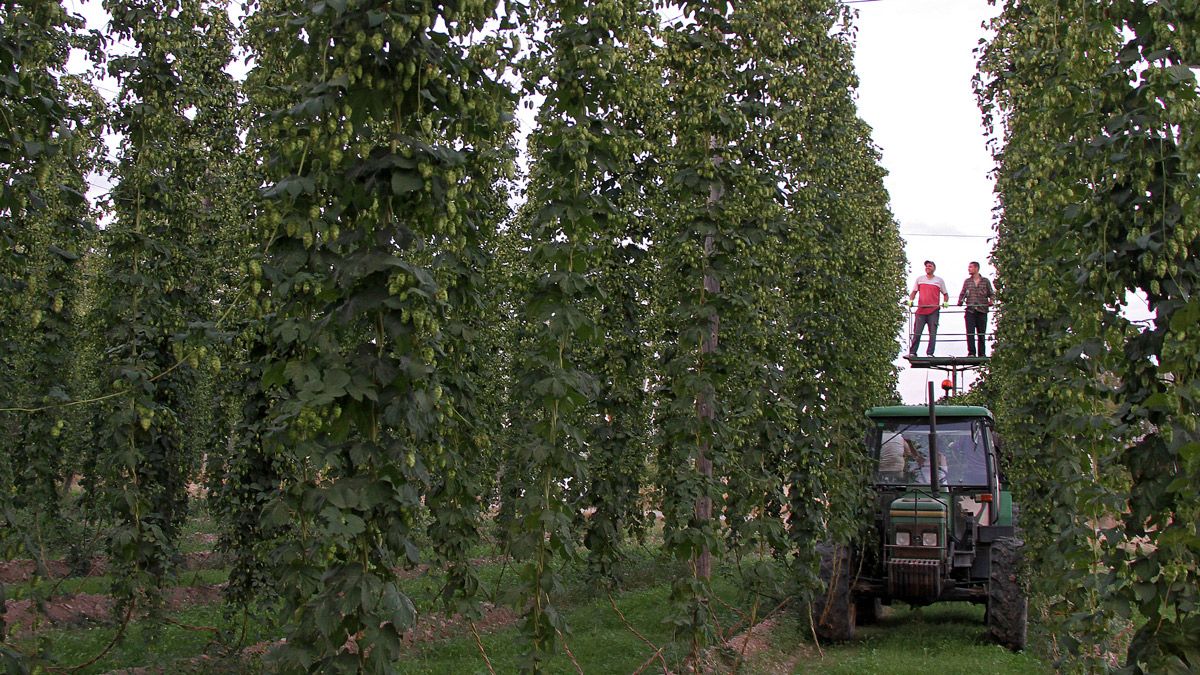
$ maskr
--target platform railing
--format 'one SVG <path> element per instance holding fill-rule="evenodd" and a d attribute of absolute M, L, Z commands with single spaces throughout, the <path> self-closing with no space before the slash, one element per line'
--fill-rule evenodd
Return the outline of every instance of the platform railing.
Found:
<path fill-rule="evenodd" d="M 967 358 L 968 347 L 965 320 L 965 313 L 968 308 L 976 305 L 916 305 L 905 302 L 904 307 L 906 314 L 906 326 L 903 337 L 902 354 L 907 355 L 911 345 L 918 309 L 936 307 L 939 311 L 938 329 L 933 357 L 948 357 Z M 989 311 L 985 327 L 984 336 L 985 357 L 991 355 L 995 337 L 995 310 L 998 304 L 987 305 Z M 921 332 L 921 343 L 918 347 L 916 358 L 925 359 L 929 336 L 928 327 Z"/>

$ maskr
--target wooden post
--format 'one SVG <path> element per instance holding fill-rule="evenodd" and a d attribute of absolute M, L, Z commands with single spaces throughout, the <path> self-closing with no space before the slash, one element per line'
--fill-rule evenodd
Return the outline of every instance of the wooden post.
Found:
<path fill-rule="evenodd" d="M 703 288 L 706 295 L 714 296 L 720 292 L 720 282 L 708 263 L 715 247 L 713 234 L 705 236 L 704 248 L 705 272 L 703 282 Z M 709 455 L 710 448 L 710 440 L 706 435 L 697 448 L 696 467 L 705 484 L 710 483 L 713 473 L 712 461 Z M 709 330 L 701 344 L 701 355 L 715 354 L 718 346 L 719 328 L 719 315 L 715 312 L 711 315 Z M 706 579 L 711 579 L 712 556 L 709 547 L 705 546 L 695 560 L 697 576 Z M 695 513 L 697 520 L 704 522 L 712 519 L 712 499 L 706 495 L 702 495 L 696 500 Z M 711 422 L 715 416 L 715 400 L 703 397 L 697 403 L 697 413 L 700 420 Z M 719 183 L 714 182 L 710 187 L 707 204 L 710 209 L 721 199 L 723 191 Z M 713 155 L 712 162 L 718 168 L 722 161 L 721 157 Z M 710 137 L 710 150 L 715 146 L 715 141 Z M 715 398 L 715 391 L 710 395 Z"/>

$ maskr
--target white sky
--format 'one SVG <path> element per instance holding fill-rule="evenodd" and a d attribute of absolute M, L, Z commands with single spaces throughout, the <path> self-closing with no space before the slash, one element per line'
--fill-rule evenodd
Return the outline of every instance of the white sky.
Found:
<path fill-rule="evenodd" d="M 924 273 L 922 260 L 934 260 L 955 304 L 970 261 L 980 261 L 984 277 L 996 278 L 989 257 L 992 247 L 993 181 L 988 176 L 993 164 L 986 147 L 981 115 L 974 98 L 975 50 L 985 34 L 982 24 L 1000 11 L 985 0 L 880 0 L 852 4 L 859 13 L 855 66 L 860 79 L 859 114 L 873 129 L 873 139 L 882 151 L 882 166 L 890 173 L 884 181 L 907 248 L 909 290 L 916 275 Z M 918 403 L 925 401 L 927 380 L 939 383 L 945 376 L 940 370 L 910 369 L 900 357 L 900 393 L 905 402 Z M 966 355 L 962 314 L 943 311 L 936 355 Z M 989 317 L 989 331 L 994 328 L 994 314 Z"/>

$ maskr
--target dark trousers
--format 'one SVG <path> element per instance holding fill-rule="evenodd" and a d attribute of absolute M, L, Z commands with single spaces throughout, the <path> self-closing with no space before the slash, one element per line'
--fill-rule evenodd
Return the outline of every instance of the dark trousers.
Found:
<path fill-rule="evenodd" d="M 982 357 L 986 355 L 985 348 L 985 340 L 988 310 L 979 311 L 974 309 L 966 309 L 965 314 L 968 356 L 977 356 Z"/>
<path fill-rule="evenodd" d="M 915 355 L 919 347 L 922 332 L 927 325 L 929 332 L 929 343 L 926 354 L 929 356 L 933 356 L 935 346 L 940 310 L 936 310 L 929 314 L 916 314 L 914 318 L 913 334 L 909 352 L 910 355 Z"/>

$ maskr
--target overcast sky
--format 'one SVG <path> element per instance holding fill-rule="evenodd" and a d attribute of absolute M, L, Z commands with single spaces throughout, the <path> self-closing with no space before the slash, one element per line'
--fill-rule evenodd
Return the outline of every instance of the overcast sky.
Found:
<path fill-rule="evenodd" d="M 889 174 L 885 181 L 907 248 L 909 288 L 917 274 L 923 274 L 922 260 L 933 259 L 955 303 L 970 261 L 980 261 L 984 277 L 995 278 L 989 259 L 992 246 L 993 183 L 989 176 L 992 164 L 972 86 L 975 69 L 974 51 L 986 33 L 981 25 L 999 11 L 985 0 L 877 0 L 852 4 L 859 11 L 855 66 L 861 81 L 858 99 L 860 116 L 873 128 L 873 139 L 882 152 L 882 164 Z M 905 402 L 923 403 L 928 379 L 938 383 L 945 377 L 940 371 L 907 368 L 907 361 L 896 359 L 901 366 L 900 391 Z M 962 314 L 942 311 L 937 355 L 966 355 Z M 989 316 L 989 331 L 994 327 L 994 316 Z"/>

